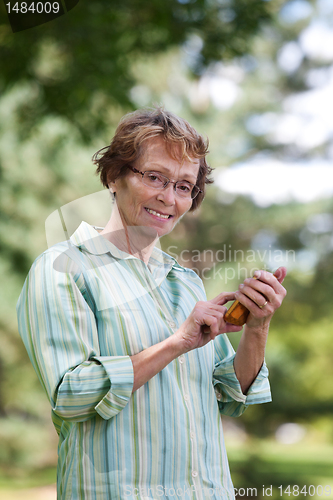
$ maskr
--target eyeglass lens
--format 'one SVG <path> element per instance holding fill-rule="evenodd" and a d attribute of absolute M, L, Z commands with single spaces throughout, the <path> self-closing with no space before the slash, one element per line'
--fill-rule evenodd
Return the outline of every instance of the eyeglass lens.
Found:
<path fill-rule="evenodd" d="M 155 188 L 160 189 L 164 187 L 168 184 L 169 180 L 167 177 L 157 172 L 145 171 L 143 177 L 143 181 L 147 186 Z M 176 181 L 175 186 L 176 194 L 182 197 L 193 198 L 197 195 L 199 191 L 198 187 L 186 181 Z"/>

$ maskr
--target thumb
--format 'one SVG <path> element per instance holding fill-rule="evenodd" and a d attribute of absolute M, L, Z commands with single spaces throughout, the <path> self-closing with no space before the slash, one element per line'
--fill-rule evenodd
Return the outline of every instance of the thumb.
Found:
<path fill-rule="evenodd" d="M 285 278 L 287 273 L 287 269 L 286 268 L 282 266 L 283 267 L 279 267 L 274 273 L 275 276 L 281 285 Z"/>

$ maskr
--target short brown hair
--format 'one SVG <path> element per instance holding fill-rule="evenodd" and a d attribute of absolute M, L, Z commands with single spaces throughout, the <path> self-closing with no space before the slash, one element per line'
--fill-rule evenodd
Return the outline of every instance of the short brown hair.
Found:
<path fill-rule="evenodd" d="M 151 109 L 142 109 L 125 115 L 120 121 L 110 145 L 101 149 L 94 154 L 92 160 L 97 166 L 96 172 L 100 177 L 102 184 L 106 187 L 118 178 L 126 176 L 128 172 L 127 166 L 137 160 L 142 153 L 142 145 L 145 140 L 158 136 L 162 136 L 168 145 L 171 156 L 176 155 L 171 145 L 180 145 L 182 153 L 182 157 L 199 159 L 199 171 L 196 183 L 201 191 L 192 202 L 191 211 L 199 207 L 205 195 L 205 185 L 214 182 L 209 176 L 213 169 L 206 163 L 206 156 L 208 152 L 208 142 L 188 122 L 159 106 Z"/>

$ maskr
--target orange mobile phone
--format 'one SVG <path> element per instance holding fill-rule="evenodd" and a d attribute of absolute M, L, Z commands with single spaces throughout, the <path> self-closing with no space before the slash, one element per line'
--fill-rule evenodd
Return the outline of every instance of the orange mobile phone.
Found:
<path fill-rule="evenodd" d="M 237 300 L 235 300 L 226 313 L 224 317 L 225 321 L 234 325 L 241 326 L 246 323 L 249 314 L 249 310 L 242 304 Z"/>
<path fill-rule="evenodd" d="M 225 321 L 234 325 L 241 326 L 246 323 L 249 314 L 249 310 L 242 304 L 237 300 L 235 300 L 228 310 L 224 316 Z"/>

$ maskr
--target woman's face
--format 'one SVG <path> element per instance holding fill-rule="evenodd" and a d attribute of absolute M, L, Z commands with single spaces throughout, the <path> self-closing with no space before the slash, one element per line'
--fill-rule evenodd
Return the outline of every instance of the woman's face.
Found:
<path fill-rule="evenodd" d="M 193 199 L 179 197 L 174 190 L 174 184 L 170 183 L 166 188 L 160 190 L 148 187 L 142 181 L 142 176 L 128 169 L 128 175 L 109 184 L 115 194 L 118 208 L 127 226 L 141 226 L 150 227 L 156 235 L 160 237 L 170 232 L 178 221 L 191 207 Z M 143 146 L 144 150 L 142 155 L 132 166 L 141 171 L 158 171 L 173 181 L 184 180 L 196 185 L 199 168 L 199 159 L 181 161 L 173 159 L 167 151 L 164 139 L 161 136 L 146 140 Z"/>

